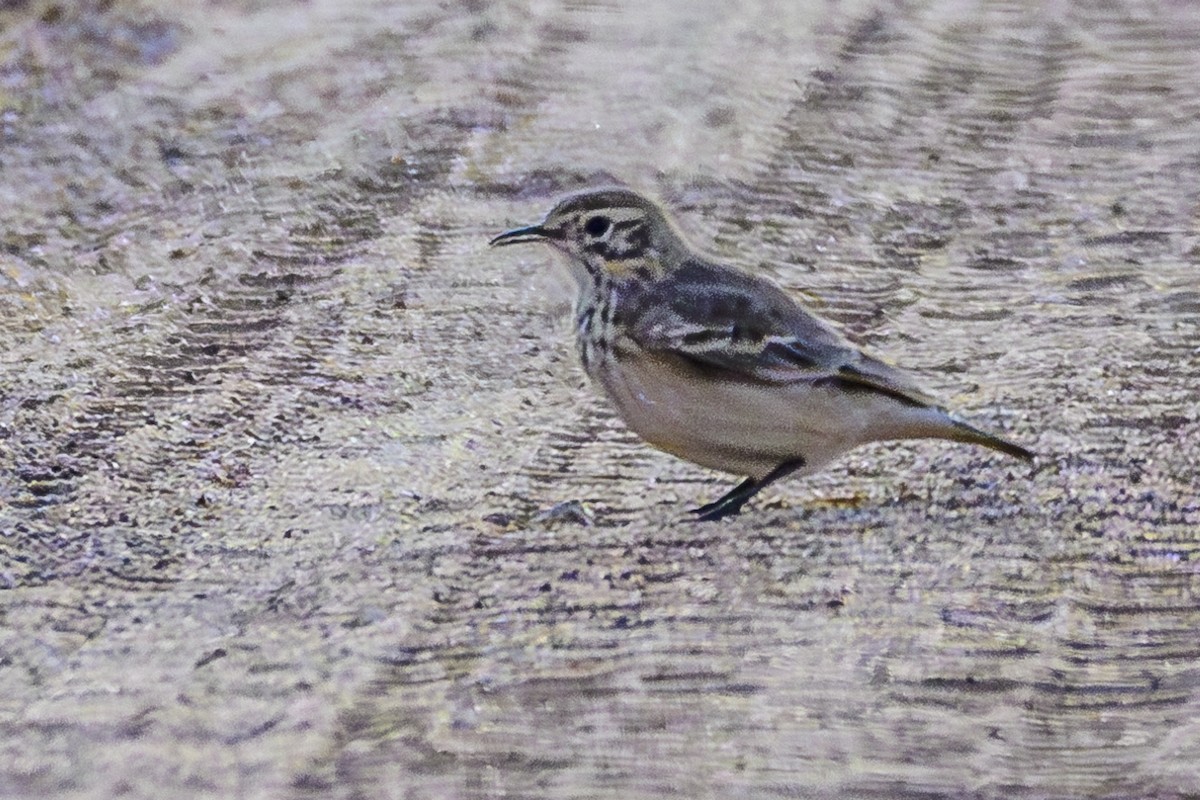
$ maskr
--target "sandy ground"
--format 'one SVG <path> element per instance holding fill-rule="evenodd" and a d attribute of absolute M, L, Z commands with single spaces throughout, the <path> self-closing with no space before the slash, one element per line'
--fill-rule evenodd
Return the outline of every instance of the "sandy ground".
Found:
<path fill-rule="evenodd" d="M 1200 793 L 1200 504 L 1197 500 L 1200 388 L 1200 13 L 1187 3 L 818 3 L 222 1 L 205 2 L 0 2 L 0 620 L 0 797 L 115 797 L 1193 797 Z M 683 520 L 682 509 L 714 497 L 732 482 L 640 446 L 586 385 L 568 339 L 566 282 L 546 252 L 486 249 L 489 235 L 539 218 L 565 191 L 620 180 L 662 199 L 696 243 L 720 257 L 774 275 L 883 356 L 914 368 L 948 404 L 1042 453 L 1032 469 L 979 450 L 931 442 L 862 449 L 816 478 L 780 483 L 739 519 L 704 526 Z"/>

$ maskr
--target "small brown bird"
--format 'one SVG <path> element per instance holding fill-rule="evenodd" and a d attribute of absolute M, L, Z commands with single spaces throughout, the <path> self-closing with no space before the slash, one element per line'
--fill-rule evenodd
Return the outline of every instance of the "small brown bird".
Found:
<path fill-rule="evenodd" d="M 560 201 L 542 223 L 501 233 L 490 245 L 545 241 L 563 254 L 579 289 L 575 312 L 578 350 L 585 370 L 605 391 L 631 429 L 655 447 L 700 465 L 749 477 L 720 498 L 693 510 L 704 521 L 735 515 L 754 494 L 786 475 L 812 473 L 849 449 L 873 441 L 919 438 L 937 438 L 979 444 L 1021 459 L 1031 460 L 1034 453 L 950 416 L 901 371 L 862 352 L 770 280 L 695 254 L 658 206 L 631 190 L 615 188 L 583 192 Z"/>

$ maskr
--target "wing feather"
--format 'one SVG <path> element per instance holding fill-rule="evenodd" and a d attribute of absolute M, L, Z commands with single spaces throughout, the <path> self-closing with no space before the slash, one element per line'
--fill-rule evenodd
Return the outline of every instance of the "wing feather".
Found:
<path fill-rule="evenodd" d="M 890 396 L 909 405 L 937 405 L 906 373 L 862 352 L 829 325 L 804 309 L 787 292 L 767 280 L 700 261 L 683 264 L 665 281 L 659 283 L 636 304 L 638 311 L 628 330 L 635 344 L 643 350 L 678 359 L 698 369 L 724 373 L 725 377 L 756 382 L 784 384 L 798 381 L 835 383 L 850 391 L 872 391 Z"/>

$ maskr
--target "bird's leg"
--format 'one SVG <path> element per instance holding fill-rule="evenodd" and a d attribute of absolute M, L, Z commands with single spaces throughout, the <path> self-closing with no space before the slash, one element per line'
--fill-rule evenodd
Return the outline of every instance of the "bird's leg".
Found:
<path fill-rule="evenodd" d="M 698 515 L 700 519 L 710 519 L 707 515 L 715 511 L 727 503 L 738 497 L 742 497 L 742 504 L 754 493 L 756 482 L 753 478 L 748 478 L 716 500 L 691 510 L 689 512 Z M 736 513 L 740 505 L 728 513 Z M 720 517 L 710 517 L 715 520 Z"/>
<path fill-rule="evenodd" d="M 760 480 L 748 478 L 721 497 L 692 511 L 700 521 L 710 521 L 736 515 L 751 498 L 765 487 L 803 467 L 805 463 L 801 457 L 781 463 Z"/>

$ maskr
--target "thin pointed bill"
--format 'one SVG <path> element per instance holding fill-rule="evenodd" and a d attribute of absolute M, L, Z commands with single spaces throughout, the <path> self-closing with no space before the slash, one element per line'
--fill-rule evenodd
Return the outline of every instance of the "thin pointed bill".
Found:
<path fill-rule="evenodd" d="M 489 246 L 498 246 L 528 242 L 543 241 L 551 236 L 541 225 L 533 225 L 507 231 L 495 237 L 489 242 Z"/>

